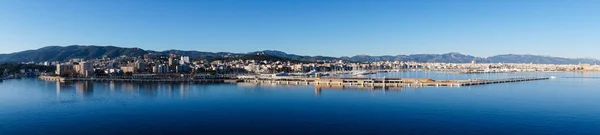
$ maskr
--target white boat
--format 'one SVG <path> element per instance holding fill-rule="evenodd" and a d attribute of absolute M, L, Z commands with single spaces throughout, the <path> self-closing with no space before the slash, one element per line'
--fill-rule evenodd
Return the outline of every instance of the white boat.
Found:
<path fill-rule="evenodd" d="M 315 70 L 312 70 L 304 75 L 308 76 L 315 76 L 318 72 Z"/>
<path fill-rule="evenodd" d="M 371 74 L 376 74 L 374 72 L 362 71 L 356 71 L 351 73 L 353 74 L 351 75 L 355 76 L 359 76 Z"/>
<path fill-rule="evenodd" d="M 327 73 L 320 73 L 315 70 L 313 70 L 309 72 L 304 75 L 311 77 L 315 77 L 320 76 L 318 77 L 324 76 L 328 76 L 331 74 Z"/>

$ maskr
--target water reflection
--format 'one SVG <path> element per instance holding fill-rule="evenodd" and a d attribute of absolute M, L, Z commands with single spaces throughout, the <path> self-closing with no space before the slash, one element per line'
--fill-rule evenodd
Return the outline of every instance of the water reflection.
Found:
<path fill-rule="evenodd" d="M 391 91 L 400 91 L 405 88 L 392 86 L 384 87 L 360 86 L 326 85 L 288 85 L 266 84 L 240 83 L 235 85 L 227 84 L 205 84 L 183 83 L 150 83 L 128 82 L 118 82 L 114 81 L 106 82 L 99 82 L 79 81 L 77 82 L 55 82 L 56 96 L 57 101 L 62 102 L 91 101 L 99 101 L 116 98 L 121 99 L 139 98 L 152 99 L 185 99 L 204 93 L 203 91 L 212 90 L 208 87 L 217 87 L 224 88 L 220 86 L 231 87 L 227 89 L 233 89 L 246 88 L 252 91 L 265 91 L 287 89 L 300 89 L 309 88 L 314 89 L 314 96 L 320 96 L 324 91 L 335 90 L 359 90 L 380 91 L 384 92 Z"/>
<path fill-rule="evenodd" d="M 239 134 L 263 131 L 282 134 L 304 133 L 308 134 L 371 134 L 394 133 L 419 134 L 498 134 L 507 129 L 523 129 L 523 127 L 534 127 L 534 129 L 518 131 L 524 134 L 592 134 L 600 132 L 596 127 L 600 126 L 600 117 L 598 79 L 563 79 L 562 76 L 577 76 L 568 72 L 553 80 L 454 88 L 420 88 L 408 87 L 399 89 L 364 87 L 363 89 L 350 87 L 302 85 L 242 84 L 221 84 L 205 85 L 182 83 L 83 82 L 63 83 L 48 82 L 32 79 L 10 80 L 0 84 L 0 130 L 0 134 L 35 134 L 39 133 L 54 134 L 110 134 L 115 131 L 124 134 L 183 134 L 193 132 L 203 132 L 216 134 L 231 131 L 223 134 Z M 382 97 L 369 96 L 369 93 L 381 94 L 381 92 L 394 92 Z M 54 93 L 62 103 L 71 103 L 54 105 Z M 416 88 L 419 92 L 412 92 Z M 185 101 L 178 100 L 183 97 Z"/>
<path fill-rule="evenodd" d="M 60 102 L 76 100 L 79 101 L 89 99 L 93 99 L 104 98 L 112 96 L 119 96 L 138 97 L 153 98 L 162 97 L 183 99 L 189 97 L 193 92 L 195 88 L 201 88 L 211 86 L 204 84 L 182 83 L 150 83 L 128 82 L 117 82 L 119 81 L 101 82 L 78 81 L 76 82 L 47 82 L 55 84 L 56 98 Z"/>
<path fill-rule="evenodd" d="M 93 97 L 93 83 L 88 81 L 78 81 L 80 82 L 75 82 L 75 85 L 76 93 L 80 99 L 89 98 L 89 97 Z"/>
<path fill-rule="evenodd" d="M 315 92 L 314 90 L 315 96 L 320 96 L 321 94 L 322 88 L 318 87 L 315 87 Z"/>
<path fill-rule="evenodd" d="M 71 96 L 67 96 L 67 95 L 72 93 L 74 88 L 73 85 L 73 83 L 62 83 L 57 81 L 56 84 L 56 97 L 58 102 L 62 102 L 66 100 L 64 99 L 63 99 L 63 95 L 65 95 L 64 97 L 73 97 Z"/>
<path fill-rule="evenodd" d="M 264 83 L 260 84 L 254 83 L 238 83 L 237 86 L 256 90 L 261 90 L 257 88 L 259 88 L 264 87 L 276 89 L 277 88 L 310 88 L 314 89 L 314 96 L 318 96 L 322 95 L 323 91 L 332 90 L 344 90 L 363 91 L 367 90 L 370 91 L 374 91 L 389 92 L 387 91 L 399 92 L 408 88 L 406 88 L 399 86 L 384 86 L 386 87 L 380 86 L 358 85 L 351 86 L 347 85 L 323 84 L 319 85 L 293 84 L 278 84 Z M 414 89 L 418 88 L 412 87 L 410 88 Z"/>

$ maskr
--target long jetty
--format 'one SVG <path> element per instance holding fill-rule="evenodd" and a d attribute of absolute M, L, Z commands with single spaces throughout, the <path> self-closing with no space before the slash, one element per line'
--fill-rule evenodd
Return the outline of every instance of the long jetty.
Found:
<path fill-rule="evenodd" d="M 482 79 L 460 80 L 435 80 L 427 78 L 314 78 L 292 77 L 260 77 L 250 78 L 246 77 L 242 78 L 214 78 L 210 79 L 204 78 L 205 79 L 191 78 L 143 78 L 145 79 L 135 78 L 66 78 L 55 76 L 40 76 L 39 78 L 43 80 L 64 82 L 71 81 L 115 81 L 138 82 L 179 82 L 202 83 L 237 83 L 239 82 L 265 84 L 294 84 L 299 85 L 299 84 L 320 86 L 337 87 L 351 86 L 364 87 L 443 87 L 454 87 L 467 86 L 491 84 L 503 83 L 507 83 L 529 81 L 546 80 L 551 78 L 545 77 L 515 77 L 499 79 Z"/>
<path fill-rule="evenodd" d="M 514 77 L 510 78 L 496 79 L 489 80 L 485 79 L 463 80 L 436 80 L 425 78 L 253 78 L 255 79 L 248 78 L 242 79 L 242 82 L 251 83 L 259 83 L 282 84 L 300 84 L 320 86 L 326 85 L 329 86 L 359 86 L 363 87 L 367 86 L 372 87 L 429 87 L 439 87 L 443 86 L 448 87 L 457 87 L 464 86 L 483 85 L 488 84 L 507 83 L 529 81 L 546 80 L 551 78 L 545 77 Z"/>

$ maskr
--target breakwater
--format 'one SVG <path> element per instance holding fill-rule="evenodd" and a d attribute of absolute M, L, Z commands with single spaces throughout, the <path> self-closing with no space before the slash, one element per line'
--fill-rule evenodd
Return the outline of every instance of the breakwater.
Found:
<path fill-rule="evenodd" d="M 442 86 L 453 87 L 467 86 L 504 83 L 544 80 L 551 79 L 547 77 L 513 77 L 511 78 L 495 79 L 491 80 L 483 79 L 461 80 L 436 80 L 425 78 L 264 78 L 246 79 L 242 79 L 242 82 L 253 83 L 262 83 L 285 84 L 300 84 L 320 86 L 324 85 L 331 86 L 359 86 L 382 87 L 422 87 L 431 86 L 438 87 Z"/>

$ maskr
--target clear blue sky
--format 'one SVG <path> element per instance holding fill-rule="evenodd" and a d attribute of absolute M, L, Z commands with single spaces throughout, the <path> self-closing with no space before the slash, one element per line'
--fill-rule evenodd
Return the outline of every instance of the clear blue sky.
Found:
<path fill-rule="evenodd" d="M 457 52 L 485 57 L 497 54 L 531 54 L 570 57 L 585 57 L 600 58 L 600 1 L 594 0 L 413 0 L 246 0 L 58 0 L 0 0 L 0 54 L 39 48 L 50 45 L 109 45 L 157 50 L 174 49 L 208 51 L 248 52 L 258 50 L 279 50 L 294 54 L 340 56 L 348 56 L 360 54 L 377 55 L 389 55 L 423 53 L 438 53 Z"/>

